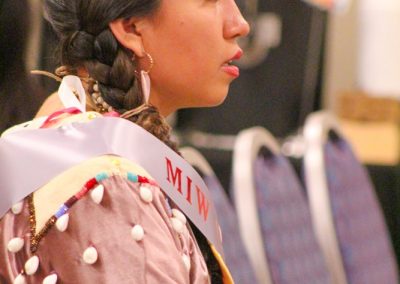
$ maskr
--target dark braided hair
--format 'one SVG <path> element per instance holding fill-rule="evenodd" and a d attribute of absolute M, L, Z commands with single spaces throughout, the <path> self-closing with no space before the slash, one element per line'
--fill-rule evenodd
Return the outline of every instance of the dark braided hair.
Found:
<path fill-rule="evenodd" d="M 101 95 L 105 102 L 121 114 L 127 111 L 138 107 L 144 103 L 139 80 L 136 76 L 136 61 L 132 60 L 132 52 L 120 45 L 107 25 L 114 20 L 121 18 L 139 17 L 149 15 L 155 11 L 160 4 L 160 0 L 138 0 L 134 1 L 120 0 L 111 1 L 107 0 L 96 1 L 84 0 L 45 0 L 45 7 L 46 17 L 49 21 L 60 38 L 59 52 L 61 65 L 67 66 L 71 71 L 82 67 L 87 70 L 90 77 L 98 82 Z M 170 127 L 160 114 L 156 107 L 150 105 L 141 112 L 128 119 L 136 123 L 154 135 L 177 152 L 177 146 L 170 138 Z M 87 91 L 92 92 L 92 84 Z"/>
<path fill-rule="evenodd" d="M 139 81 L 135 74 L 138 65 L 132 58 L 133 54 L 119 43 L 107 25 L 115 19 L 148 16 L 155 12 L 159 6 L 161 0 L 45 0 L 45 12 L 47 18 L 60 38 L 60 45 L 59 49 L 61 65 L 67 66 L 69 70 L 75 70 L 82 67 L 88 71 L 90 77 L 97 81 L 102 96 L 105 102 L 118 112 L 122 114 L 143 105 L 144 101 Z M 142 127 L 157 137 L 167 145 L 177 152 L 177 146 L 170 138 L 170 127 L 154 106 L 150 106 L 128 119 Z M 195 235 L 204 256 L 213 283 L 222 283 L 220 268 L 205 238 L 198 230 L 194 230 Z"/>

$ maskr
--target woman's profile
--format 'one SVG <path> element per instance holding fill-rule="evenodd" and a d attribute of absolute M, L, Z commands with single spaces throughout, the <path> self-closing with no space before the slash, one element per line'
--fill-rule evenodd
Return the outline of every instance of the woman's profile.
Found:
<path fill-rule="evenodd" d="M 5 133 L 2 139 L 22 132 L 19 128 L 29 129 L 44 128 L 50 130 L 74 122 L 91 126 L 100 117 L 113 116 L 115 120 L 126 119 L 146 130 L 177 153 L 177 145 L 170 139 L 170 128 L 163 118 L 180 108 L 215 106 L 223 102 L 228 92 L 230 83 L 239 75 L 239 69 L 231 63 L 240 58 L 242 52 L 237 44 L 237 38 L 247 35 L 249 28 L 233 0 L 44 0 L 45 16 L 60 38 L 59 51 L 60 66 L 55 73 L 62 82 L 59 93 L 51 96 L 42 107 L 37 118 L 30 123 L 15 127 Z M 51 179 L 9 210 L 0 221 L 0 277 L 8 283 L 229 283 L 232 279 L 220 256 L 199 231 L 187 218 L 187 213 L 177 205 L 142 165 L 114 155 L 102 155 L 85 160 Z M 61 90 L 65 83 L 78 87 L 69 90 L 86 102 L 87 112 L 68 107 L 66 101 L 76 99 L 75 95 L 65 98 Z M 157 150 L 148 145 L 139 145 L 130 152 L 152 153 Z M 123 132 L 115 138 L 111 131 L 106 139 L 114 139 L 122 143 L 126 138 Z M 65 153 L 55 153 L 51 159 L 68 159 L 69 147 Z M 93 140 L 86 147 L 99 147 L 100 141 Z M 40 164 L 29 170 L 35 173 L 40 173 Z M 208 208 L 204 206 L 202 214 L 207 218 Z M 177 170 L 170 176 L 175 182 Z M 184 196 L 190 204 L 192 197 Z M 84 98 L 79 90 L 82 85 Z"/>

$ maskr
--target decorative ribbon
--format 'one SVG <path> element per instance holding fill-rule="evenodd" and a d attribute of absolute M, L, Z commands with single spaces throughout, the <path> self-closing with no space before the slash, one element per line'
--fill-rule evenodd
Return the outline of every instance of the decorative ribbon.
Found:
<path fill-rule="evenodd" d="M 86 111 L 86 94 L 80 79 L 79 77 L 72 75 L 68 75 L 63 78 L 58 91 L 58 95 L 61 101 L 66 108 L 75 107 L 84 112 Z"/>
<path fill-rule="evenodd" d="M 50 126 L 58 121 L 59 121 L 61 115 L 66 114 L 72 114 L 70 115 L 81 113 L 83 112 L 81 110 L 76 108 L 77 107 L 72 107 L 70 108 L 69 108 L 57 111 L 53 113 L 45 119 L 41 127 L 39 128 L 47 128 L 52 127 Z"/>
<path fill-rule="evenodd" d="M 142 91 L 144 98 L 144 103 L 147 104 L 149 103 L 151 86 L 150 78 L 148 74 L 149 73 L 142 70 L 140 73 L 141 79 L 141 83 Z"/>
<path fill-rule="evenodd" d="M 219 227 L 215 210 L 209 191 L 199 174 L 182 158 L 154 136 L 138 126 L 122 118 L 108 117 L 101 117 L 87 123 L 76 122 L 54 129 L 28 129 L 11 133 L 0 139 L 0 217 L 4 214 L 10 207 L 44 185 L 51 179 L 68 169 L 88 159 L 103 155 L 114 155 L 126 158 L 143 167 L 157 182 L 163 190 L 193 222 L 222 255 L 222 247 Z"/>

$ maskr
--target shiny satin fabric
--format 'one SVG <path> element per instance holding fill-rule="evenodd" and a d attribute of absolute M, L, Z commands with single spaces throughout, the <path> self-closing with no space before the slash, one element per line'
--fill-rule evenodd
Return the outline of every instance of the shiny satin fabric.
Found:
<path fill-rule="evenodd" d="M 87 159 L 107 154 L 111 154 L 124 157 L 142 166 L 154 178 L 164 191 L 193 222 L 215 247 L 218 252 L 223 253 L 216 212 L 206 186 L 201 178 L 193 168 L 177 154 L 146 131 L 138 126 L 126 120 L 112 117 L 95 118 L 90 123 L 71 123 L 55 129 L 24 130 L 12 133 L 0 139 L 0 180 L 2 181 L 0 189 L 0 216 L 14 204 L 42 186 L 49 180 L 69 168 Z M 193 184 L 193 191 L 191 203 L 187 201 L 187 197 L 177 190 L 174 176 L 170 179 L 165 159 L 172 161 L 174 169 L 182 169 L 182 184 L 188 183 Z M 207 218 L 203 218 L 200 208 L 199 189 L 208 202 Z"/>

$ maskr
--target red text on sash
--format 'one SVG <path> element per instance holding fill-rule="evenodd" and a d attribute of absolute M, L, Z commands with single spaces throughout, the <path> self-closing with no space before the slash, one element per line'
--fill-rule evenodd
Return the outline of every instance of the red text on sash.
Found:
<path fill-rule="evenodd" d="M 182 169 L 178 167 L 174 167 L 170 159 L 166 158 L 167 180 L 170 183 L 175 187 L 180 194 L 185 195 L 186 201 L 192 206 L 192 185 L 193 183 L 191 178 L 183 173 Z M 209 202 L 207 198 L 201 188 L 196 185 L 194 185 L 197 195 L 197 207 L 199 215 L 207 222 L 209 207 Z M 183 188 L 182 177 L 186 179 L 186 188 Z"/>

